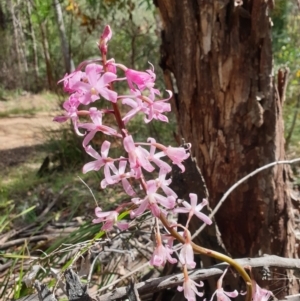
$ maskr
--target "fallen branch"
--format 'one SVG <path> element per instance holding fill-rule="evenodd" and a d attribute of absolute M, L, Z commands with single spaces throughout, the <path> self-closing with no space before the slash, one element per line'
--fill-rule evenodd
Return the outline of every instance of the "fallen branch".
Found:
<path fill-rule="evenodd" d="M 300 259 L 286 258 L 273 255 L 267 255 L 259 258 L 248 258 L 236 259 L 237 262 L 243 266 L 260 267 L 295 269 L 300 269 Z M 174 287 L 178 285 L 182 285 L 183 280 L 183 276 L 181 273 L 170 276 L 166 276 L 149 280 L 135 284 L 135 288 L 140 297 L 141 296 L 160 291 L 165 289 Z M 207 269 L 198 269 L 193 271 L 189 274 L 191 279 L 195 281 L 204 280 L 216 276 L 221 275 L 228 264 L 221 263 L 213 266 Z M 89 296 L 83 287 L 84 293 L 80 296 L 89 300 L 89 298 L 98 300 L 99 301 L 108 301 L 122 298 L 128 294 L 128 287 L 121 287 L 115 289 L 111 292 L 98 296 L 99 292 L 94 293 Z M 74 287 L 74 281 L 76 287 L 80 287 L 79 277 L 65 277 L 67 287 Z M 30 296 L 19 299 L 16 301 L 45 301 L 38 298 L 38 293 Z M 293 300 L 294 296 L 289 296 L 289 301 Z M 70 273 L 74 275 L 72 271 L 65 274 Z M 80 291 L 79 289 L 74 291 Z M 70 296 L 69 299 L 71 301 Z"/>

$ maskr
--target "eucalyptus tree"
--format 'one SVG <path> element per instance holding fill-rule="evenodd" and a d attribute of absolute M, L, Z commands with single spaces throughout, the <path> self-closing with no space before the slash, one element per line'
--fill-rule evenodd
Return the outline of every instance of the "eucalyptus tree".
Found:
<path fill-rule="evenodd" d="M 175 92 L 173 106 L 176 112 L 180 134 L 185 140 L 193 144 L 192 153 L 196 157 L 205 180 L 210 196 L 210 204 L 214 208 L 228 188 L 241 178 L 257 168 L 274 161 L 285 159 L 282 108 L 284 95 L 282 86 L 276 86 L 272 62 L 271 17 L 272 2 L 257 0 L 237 1 L 202 1 L 192 0 L 186 1 L 156 0 L 162 19 L 162 58 L 161 63 L 169 89 Z M 242 184 L 232 193 L 215 217 L 226 249 L 233 257 L 273 254 L 290 257 L 298 257 L 298 252 L 295 240 L 293 211 L 287 182 L 289 173 L 288 168 L 281 165 L 264 171 Z"/>

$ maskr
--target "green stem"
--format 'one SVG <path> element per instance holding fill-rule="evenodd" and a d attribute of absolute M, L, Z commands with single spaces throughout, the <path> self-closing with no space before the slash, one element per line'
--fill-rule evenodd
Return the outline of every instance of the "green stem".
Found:
<path fill-rule="evenodd" d="M 230 265 L 233 266 L 243 279 L 245 281 L 247 289 L 246 301 L 251 301 L 252 295 L 252 288 L 251 279 L 249 275 L 247 273 L 244 268 L 233 259 L 223 254 L 202 247 L 195 244 L 195 243 L 191 242 L 192 247 L 194 252 L 199 254 L 203 254 L 217 259 L 221 261 L 226 262 Z M 165 215 L 161 213 L 160 215 L 160 219 L 163 224 L 173 237 L 174 237 L 180 242 L 183 244 L 185 243 L 185 239 L 172 227 L 170 225 Z"/>

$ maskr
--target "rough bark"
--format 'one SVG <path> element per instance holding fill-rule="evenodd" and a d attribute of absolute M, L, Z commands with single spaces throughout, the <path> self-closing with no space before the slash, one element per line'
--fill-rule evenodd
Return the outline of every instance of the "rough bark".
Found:
<path fill-rule="evenodd" d="M 260 0 L 233 1 L 185 0 L 178 1 L 168 0 L 157 0 L 156 4 L 160 11 L 163 23 L 162 40 L 162 58 L 161 63 L 168 88 L 179 92 L 174 95 L 173 109 L 176 113 L 181 137 L 193 144 L 192 153 L 196 157 L 205 180 L 210 196 L 210 205 L 214 207 L 227 189 L 238 180 L 252 171 L 268 163 L 285 158 L 282 113 L 282 101 L 274 83 L 272 64 L 271 25 L 268 2 Z M 287 170 L 285 166 L 277 166 L 252 178 L 233 192 L 216 216 L 216 220 L 226 248 L 233 257 L 248 256 L 255 256 L 266 253 L 289 257 L 297 257 L 294 235 L 292 231 L 293 221 L 291 202 L 287 187 Z"/>

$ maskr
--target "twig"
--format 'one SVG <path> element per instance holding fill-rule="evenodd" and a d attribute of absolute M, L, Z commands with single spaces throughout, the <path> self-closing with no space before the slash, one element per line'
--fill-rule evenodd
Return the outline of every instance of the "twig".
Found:
<path fill-rule="evenodd" d="M 124 279 L 128 278 L 130 276 L 140 270 L 148 266 L 149 264 L 149 262 L 146 262 L 146 263 L 141 266 L 140 266 L 134 270 L 115 281 L 103 287 L 96 292 L 97 293 L 98 293 L 111 287 Z M 125 290 L 126 292 L 126 288 L 125 286 Z M 102 301 L 102 297 L 101 300 Z"/>
<path fill-rule="evenodd" d="M 91 194 L 94 200 L 97 207 L 98 207 L 98 204 L 94 194 L 93 193 L 92 189 L 89 187 L 81 177 L 77 176 L 82 183 L 87 187 Z"/>
<path fill-rule="evenodd" d="M 11 260 L 10 259 L 7 263 L 0 265 L 0 272 L 4 271 L 5 270 L 12 265 L 13 261 Z"/>
<path fill-rule="evenodd" d="M 35 227 L 37 224 L 35 221 L 34 223 L 29 225 L 25 227 L 20 228 L 19 230 L 14 229 L 0 236 L 0 247 L 4 243 L 9 239 L 16 236 L 21 233 L 30 229 L 31 228 Z"/>
<path fill-rule="evenodd" d="M 257 169 L 241 179 L 228 189 L 227 191 L 218 203 L 212 212 L 209 216 L 211 218 L 214 216 L 224 202 L 231 192 L 235 189 L 241 184 L 247 180 L 251 177 L 264 170 L 277 165 L 282 164 L 293 164 L 299 162 L 300 162 L 300 158 L 297 158 L 292 160 L 288 160 L 276 161 L 263 166 Z M 206 224 L 204 224 L 193 234 L 192 239 L 193 239 L 198 236 L 201 232 L 206 226 Z"/>
<path fill-rule="evenodd" d="M 52 233 L 51 237 L 48 233 L 47 235 L 40 235 L 23 238 L 22 238 L 7 242 L 4 244 L 2 244 L 0 248 L 1 250 L 9 248 L 13 246 L 21 245 L 22 244 L 27 241 L 30 242 L 35 241 L 46 240 L 50 240 L 50 239 L 53 235 Z"/>
<path fill-rule="evenodd" d="M 99 259 L 100 253 L 94 258 L 94 259 L 91 265 L 88 277 L 87 279 L 88 283 L 90 283 L 92 278 L 92 275 L 96 261 Z"/>

